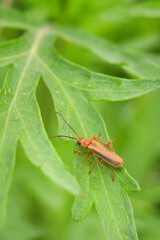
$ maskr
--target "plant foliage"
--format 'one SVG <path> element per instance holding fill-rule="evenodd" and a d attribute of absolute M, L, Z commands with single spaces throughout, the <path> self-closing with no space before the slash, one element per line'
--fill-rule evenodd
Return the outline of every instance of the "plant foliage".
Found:
<path fill-rule="evenodd" d="M 78 133 L 81 136 L 88 138 L 101 132 L 101 138 L 105 140 L 109 139 L 103 120 L 90 101 L 95 100 L 121 101 L 137 97 L 160 87 L 159 68 L 151 59 L 145 59 L 143 55 L 130 53 L 107 41 L 87 34 L 75 29 L 62 27 L 51 24 L 34 24 L 19 12 L 12 10 L 0 8 L 0 27 L 14 28 L 24 30 L 24 34 L 16 39 L 1 43 L 0 48 L 0 67 L 10 66 L 1 90 L 0 101 L 0 214 L 0 223 L 2 224 L 7 195 L 15 162 L 15 154 L 18 141 L 22 144 L 23 148 L 31 162 L 41 169 L 47 176 L 69 191 L 77 195 L 72 212 L 74 220 L 82 220 L 89 212 L 94 202 L 104 228 L 107 239 L 137 239 L 137 235 L 135 227 L 131 205 L 126 191 L 134 191 L 139 190 L 139 186 L 135 180 L 128 174 L 125 168 L 119 169 L 111 168 L 115 178 L 115 182 L 112 182 L 109 174 L 96 163 L 96 158 L 92 156 L 94 163 L 92 174 L 88 176 L 89 165 L 84 159 L 84 153 L 75 156 L 75 171 L 79 186 L 73 176 L 68 172 L 46 134 L 43 124 L 39 107 L 36 100 L 35 93 L 38 82 L 41 76 L 47 86 L 53 98 L 56 110 L 64 115 L 65 118 Z M 120 65 L 124 70 L 133 75 L 135 79 L 118 78 L 94 72 L 73 63 L 61 56 L 53 45 L 58 37 L 77 45 L 85 47 L 107 62 Z M 59 118 L 59 130 L 60 134 L 73 135 L 70 129 Z M 144 79 L 136 79 L 136 77 L 141 77 Z M 156 78 L 152 79 L 153 73 Z"/>

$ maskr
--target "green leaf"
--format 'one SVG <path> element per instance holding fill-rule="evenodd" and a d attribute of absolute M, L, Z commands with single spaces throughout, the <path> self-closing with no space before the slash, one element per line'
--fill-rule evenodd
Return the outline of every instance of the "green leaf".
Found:
<path fill-rule="evenodd" d="M 73 28 L 65 27 L 54 26 L 53 28 L 53 32 L 63 38 L 63 39 L 79 46 L 85 47 L 94 53 L 104 61 L 108 62 L 112 64 L 116 64 L 118 65 L 127 72 L 133 75 L 134 76 L 144 78 L 148 78 L 159 77 L 160 75 L 159 64 L 156 60 L 156 59 L 146 56 L 146 55 L 139 52 L 134 52 L 127 50 L 123 49 L 120 45 L 120 47 L 106 40 L 96 37 Z"/>
<path fill-rule="evenodd" d="M 3 27 L 17 28 L 22 29 L 32 29 L 32 23 L 30 23 L 28 19 L 24 17 L 21 13 L 15 10 L 13 11 L 12 9 L 8 9 L 6 8 L 0 7 L 0 26 Z"/>
<path fill-rule="evenodd" d="M 124 8 L 117 8 L 109 10 L 104 10 L 102 11 L 98 14 L 100 19 L 104 22 L 113 21 L 117 20 L 117 22 L 120 21 L 126 21 L 130 19 L 131 18 L 157 18 L 157 20 L 160 16 L 160 4 L 158 1 L 154 1 L 154 0 L 152 1 L 147 1 L 145 2 L 128 4 L 128 6 L 124 6 Z M 114 20 L 113 16 L 117 16 L 116 17 Z"/>
<path fill-rule="evenodd" d="M 52 179 L 71 192 L 76 194 L 80 191 L 74 178 L 67 172 L 56 151 L 52 146 L 45 132 L 40 113 L 35 97 L 35 91 L 40 74 L 38 68 L 37 62 L 35 60 L 35 55 L 40 43 L 43 39 L 44 35 L 46 35 L 46 29 L 42 28 L 41 30 L 28 34 L 17 40 L 0 45 L 0 65 L 4 66 L 10 63 L 14 65 L 8 74 L 3 87 L 1 91 L 0 104 L 1 127 L 0 132 L 0 154 L 1 158 L 0 165 L 1 176 L 0 189 L 1 187 L 0 196 L 0 211 L 1 213 L 4 206 L 10 178 L 14 164 L 14 159 L 17 142 L 19 139 L 29 158 L 36 166 L 40 167 L 45 174 Z"/>
<path fill-rule="evenodd" d="M 77 42 L 79 36 L 79 43 L 86 44 L 89 48 L 88 40 L 91 40 L 90 49 L 98 54 L 105 59 L 107 59 L 106 54 L 108 45 L 103 46 L 104 40 L 100 40 L 96 43 L 94 38 L 82 35 L 80 32 L 74 36 L 75 31 L 68 32 L 68 28 L 59 28 L 51 25 L 35 26 L 30 27 L 30 23 L 19 13 L 0 9 L 3 14 L 0 14 L 0 26 L 21 28 L 24 24 L 24 29 L 28 28 L 28 32 L 18 39 L 4 43 L 0 45 L 0 67 L 13 64 L 6 78 L 5 83 L 1 91 L 0 104 L 1 125 L 0 134 L 0 173 L 1 177 L 0 188 L 0 212 L 3 211 L 14 165 L 14 159 L 17 143 L 17 141 L 20 141 L 28 157 L 36 166 L 41 167 L 42 171 L 49 177 L 71 192 L 78 193 L 79 191 L 77 184 L 73 177 L 66 171 L 56 151 L 50 142 L 45 132 L 38 105 L 35 96 L 35 91 L 40 75 L 50 91 L 55 103 L 56 110 L 62 113 L 65 118 L 78 133 L 81 136 L 88 138 L 101 132 L 101 137 L 104 141 L 109 139 L 103 120 L 97 111 L 88 100 L 123 100 L 136 97 L 160 87 L 160 79 L 134 80 L 113 77 L 102 74 L 92 72 L 84 68 L 70 62 L 62 57 L 53 47 L 53 43 L 57 37 L 64 36 L 64 32 L 67 32 L 67 37 Z M 135 180 L 128 174 L 124 168 L 120 169 L 115 169 L 109 166 L 114 174 L 115 182 L 112 182 L 110 175 L 96 161 L 94 156 L 90 157 L 94 163 L 92 174 L 88 175 L 89 166 L 88 162 L 84 159 L 84 152 L 75 156 L 75 168 L 76 176 L 81 187 L 81 193 L 77 198 L 73 207 L 73 219 L 79 220 L 85 217 L 89 212 L 94 202 L 104 228 L 107 239 L 137 239 L 137 235 L 135 227 L 131 205 L 126 191 L 134 191 L 139 190 L 139 186 Z M 71 136 L 73 133 L 60 118 L 59 120 L 60 128 L 60 133 Z M 117 47 L 113 46 L 107 50 L 112 54 L 112 62 L 116 62 L 121 61 L 123 54 L 118 59 Z M 137 68 L 132 68 L 133 73 L 137 74 Z M 126 62 L 130 64 L 129 59 L 132 57 L 127 57 Z M 11 18 L 7 19 L 10 13 Z M 137 67 L 135 60 L 132 60 Z"/>

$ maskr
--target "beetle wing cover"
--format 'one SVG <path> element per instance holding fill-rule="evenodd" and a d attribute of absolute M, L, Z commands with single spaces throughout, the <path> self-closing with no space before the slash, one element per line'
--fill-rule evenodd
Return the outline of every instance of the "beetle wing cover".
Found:
<path fill-rule="evenodd" d="M 109 149 L 98 142 L 94 140 L 88 145 L 88 149 L 92 150 L 90 151 L 92 152 L 99 157 L 107 162 L 113 166 L 119 168 L 117 167 L 122 167 L 123 161 L 124 163 L 123 159 Z"/>

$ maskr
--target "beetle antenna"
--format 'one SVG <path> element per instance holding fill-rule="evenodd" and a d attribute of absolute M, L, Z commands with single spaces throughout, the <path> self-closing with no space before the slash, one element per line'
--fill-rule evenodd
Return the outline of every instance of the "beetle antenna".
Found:
<path fill-rule="evenodd" d="M 76 138 L 68 136 L 62 135 L 58 135 L 60 136 L 51 136 L 50 138 L 63 137 L 65 137 L 77 140 Z"/>
<path fill-rule="evenodd" d="M 80 139 L 79 135 L 76 133 L 76 132 L 70 125 L 64 118 L 62 114 L 58 112 L 55 112 L 60 115 L 66 124 L 71 128 L 73 132 L 77 135 L 78 139 Z"/>

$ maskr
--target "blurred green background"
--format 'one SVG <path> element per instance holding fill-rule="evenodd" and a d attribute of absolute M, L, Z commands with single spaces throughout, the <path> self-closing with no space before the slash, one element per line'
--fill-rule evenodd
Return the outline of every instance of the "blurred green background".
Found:
<path fill-rule="evenodd" d="M 135 219 L 139 237 L 142 240 L 160 240 L 160 177 L 160 97 L 159 90 L 149 94 L 139 98 L 123 102 L 95 102 L 93 103 L 99 110 L 105 122 L 110 138 L 116 137 L 114 144 L 115 151 L 126 160 L 125 166 L 128 171 L 139 183 L 143 192 L 133 193 L 129 193 L 133 207 Z M 113 42 L 125 49 L 144 53 L 147 57 L 151 56 L 159 61 L 160 53 L 160 1 L 103 0 L 75 0 L 7 0 L 0 3 L 8 7 L 14 7 L 24 12 L 26 16 L 36 22 L 52 21 L 61 25 L 69 25 L 97 35 Z M 9 194 L 6 224 L 0 234 L 0 240 L 72 240 L 105 239 L 103 231 L 94 207 L 88 217 L 81 222 L 74 222 L 71 217 L 71 208 L 74 200 L 72 195 L 68 193 L 52 182 L 43 175 L 39 169 L 30 164 L 23 150 L 19 144 L 16 157 L 16 164 L 11 187 Z M 82 65 L 92 70 L 111 75 L 121 77 L 134 78 L 126 73 L 118 66 L 107 64 L 102 61 L 96 56 L 85 49 L 76 47 L 60 40 L 57 40 L 56 45 L 57 50 L 65 57 L 74 62 Z M 46 130 L 49 136 L 57 135 L 58 131 L 58 123 L 54 108 L 54 103 L 48 90 L 41 79 L 37 89 L 37 98 Z M 73 143 L 58 139 L 53 139 L 53 143 L 69 170 L 73 173 Z M 21 32 L 9 29 L 5 29 L 0 32 L 0 42 L 19 36 Z M 9 67 L 0 70 L 0 79 L 3 79 Z M 3 81 L 0 81 L 0 86 L 2 86 Z"/>

